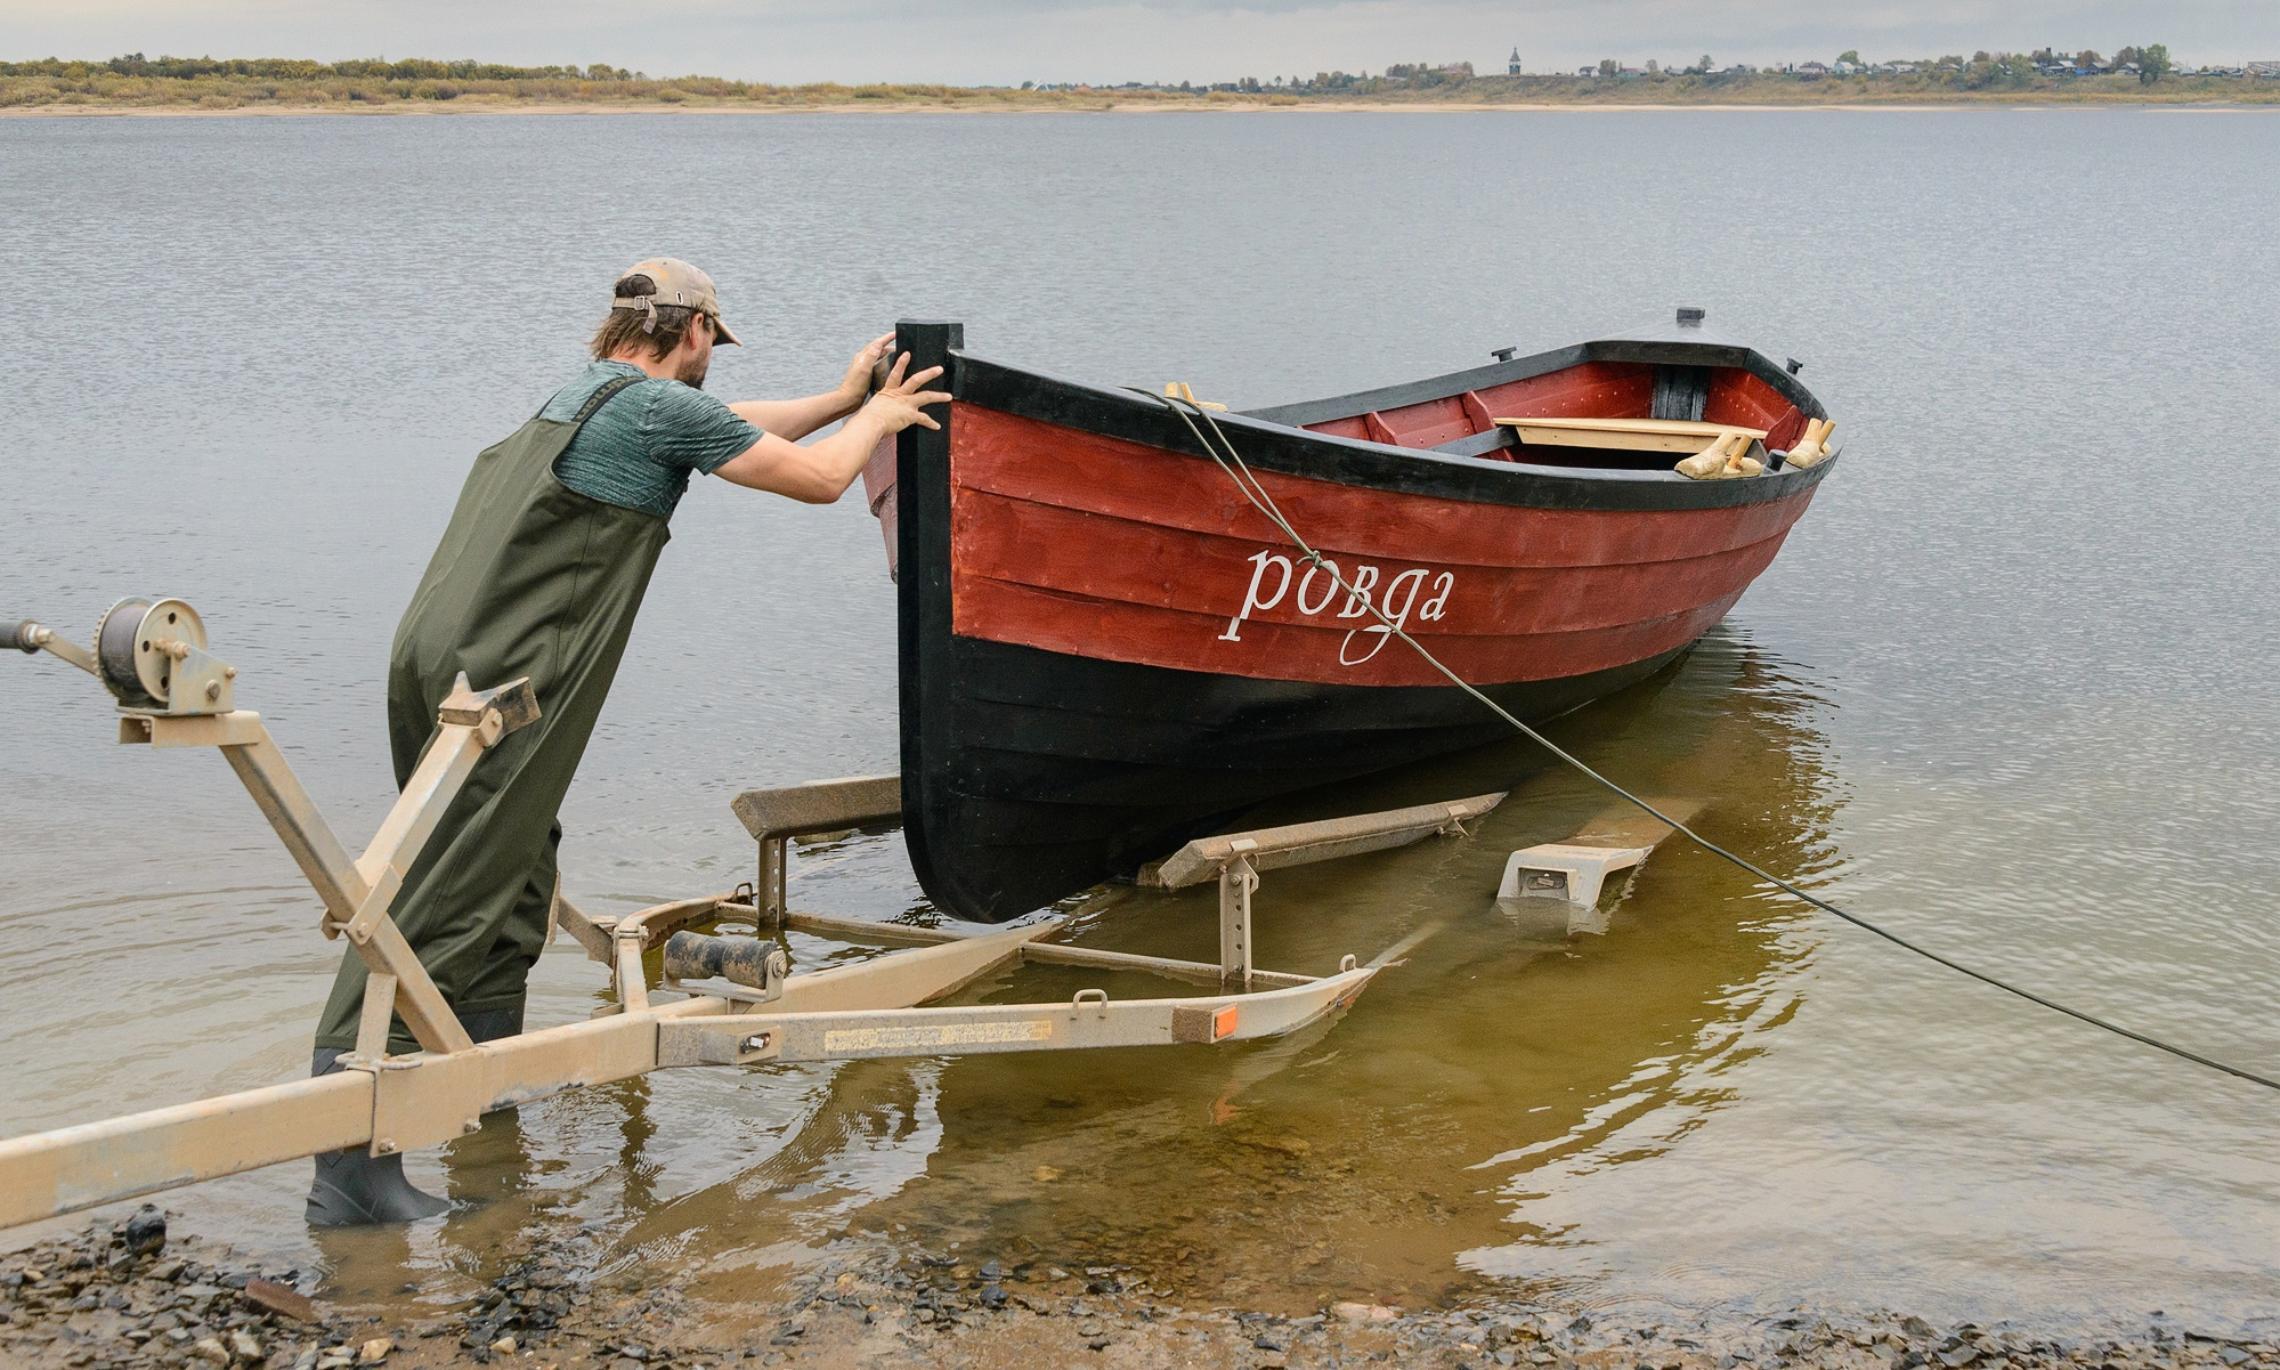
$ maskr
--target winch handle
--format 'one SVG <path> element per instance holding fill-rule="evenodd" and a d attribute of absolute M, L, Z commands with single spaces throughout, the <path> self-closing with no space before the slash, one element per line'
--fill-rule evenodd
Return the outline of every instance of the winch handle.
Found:
<path fill-rule="evenodd" d="M 83 648 L 59 636 L 50 628 L 35 620 L 25 619 L 7 627 L 0 627 L 0 649 L 13 648 L 28 655 L 35 655 L 44 650 L 77 668 L 93 674 L 99 674 L 94 658 Z"/>

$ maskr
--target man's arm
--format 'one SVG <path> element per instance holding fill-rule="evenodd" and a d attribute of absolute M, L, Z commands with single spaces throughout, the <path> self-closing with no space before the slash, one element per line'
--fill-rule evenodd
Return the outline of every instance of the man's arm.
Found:
<path fill-rule="evenodd" d="M 850 397 L 840 390 L 786 400 L 758 400 L 734 402 L 727 406 L 738 416 L 769 433 L 793 442 L 850 414 L 861 403 L 862 395 Z"/>
<path fill-rule="evenodd" d="M 941 375 L 942 368 L 934 366 L 905 379 L 908 355 L 899 358 L 884 387 L 860 407 L 837 432 L 803 447 L 775 433 L 767 433 L 745 451 L 714 470 L 714 474 L 741 486 L 772 492 L 807 503 L 826 504 L 836 501 L 856 478 L 880 442 L 914 423 L 937 430 L 940 424 L 922 412 L 923 407 L 950 400 L 949 393 L 925 390 L 924 385 Z"/>
<path fill-rule="evenodd" d="M 828 392 L 787 400 L 757 400 L 736 402 L 727 406 L 738 416 L 767 432 L 795 442 L 856 411 L 868 396 L 873 368 L 887 353 L 894 339 L 891 333 L 874 340 L 856 354 L 839 386 Z"/>

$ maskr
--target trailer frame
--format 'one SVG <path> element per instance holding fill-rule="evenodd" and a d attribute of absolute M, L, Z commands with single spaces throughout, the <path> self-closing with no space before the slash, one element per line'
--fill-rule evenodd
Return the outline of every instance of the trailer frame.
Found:
<path fill-rule="evenodd" d="M 892 923 L 793 911 L 785 898 L 789 838 L 888 823 L 901 812 L 898 777 L 872 776 L 745 792 L 731 805 L 759 847 L 757 881 L 732 892 L 664 903 L 618 917 L 590 916 L 556 892 L 552 921 L 608 970 L 616 999 L 589 1019 L 473 1043 L 390 915 L 404 877 L 462 785 L 491 745 L 539 717 L 539 703 L 525 679 L 477 692 L 464 679 L 439 711 L 436 739 L 362 854 L 353 859 L 293 773 L 259 714 L 234 708 L 235 669 L 206 653 L 202 620 L 178 600 L 126 600 L 107 614 L 92 655 L 28 620 L 3 645 L 50 653 L 100 678 L 118 700 L 118 741 L 160 747 L 212 746 L 222 753 L 321 900 L 323 936 L 347 939 L 370 973 L 356 1047 L 338 1072 L 0 1140 L 0 1229 L 348 1147 L 382 1156 L 439 1144 L 478 1129 L 485 1113 L 666 1068 L 1246 1041 L 1281 1035 L 1341 1011 L 1423 934 L 1417 932 L 1365 962 L 1350 955 L 1322 976 L 1267 970 L 1252 964 L 1252 899 L 1262 870 L 1454 835 L 1502 801 L 1504 793 L 1197 840 L 1144 872 L 1143 883 L 1166 889 L 1218 878 L 1221 959 L 1214 963 L 1086 947 L 1059 940 L 1077 929 L 1071 915 L 1053 912 L 1006 925 Z M 1205 987 L 1188 996 L 1117 999 L 1090 987 L 1063 1001 L 1005 1004 L 939 1003 L 981 978 L 1030 963 L 1145 974 Z M 899 948 L 859 962 L 794 973 L 786 933 Z M 390 1015 L 400 1015 L 421 1049 L 402 1056 L 387 1052 Z M 695 930 L 730 918 L 755 924 L 755 935 L 728 938 Z M 113 638 L 142 647 L 139 661 L 104 655 Z"/>

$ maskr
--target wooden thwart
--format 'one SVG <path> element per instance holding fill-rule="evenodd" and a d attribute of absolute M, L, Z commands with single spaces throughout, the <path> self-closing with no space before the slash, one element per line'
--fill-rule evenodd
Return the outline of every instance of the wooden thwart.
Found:
<path fill-rule="evenodd" d="M 1694 421 L 1635 418 L 1496 418 L 1496 425 L 1513 429 L 1522 441 L 1530 444 L 1683 453 L 1697 453 L 1725 435 L 1739 433 L 1754 441 L 1764 441 L 1768 432 L 1739 425 Z"/>

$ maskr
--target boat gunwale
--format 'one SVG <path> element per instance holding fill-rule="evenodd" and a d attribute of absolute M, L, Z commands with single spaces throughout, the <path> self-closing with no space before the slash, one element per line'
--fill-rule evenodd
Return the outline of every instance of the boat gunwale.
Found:
<path fill-rule="evenodd" d="M 1477 390 L 1529 379 L 1592 362 L 1710 366 L 1739 369 L 1767 383 L 1808 418 L 1829 417 L 1820 402 L 1796 376 L 1746 345 L 1700 340 L 1602 339 L 1566 345 L 1526 356 L 1388 386 L 1243 411 L 1247 416 L 1293 427 L 1449 398 L 1468 390 Z"/>
<path fill-rule="evenodd" d="M 1248 466 L 1282 475 L 1386 492 L 1547 509 L 1690 512 L 1799 497 L 1826 477 L 1838 462 L 1838 453 L 1808 469 L 1787 468 L 1739 480 L 1694 481 L 1669 470 L 1606 469 L 1536 464 L 1467 456 L 1318 432 L 1261 414 L 1289 412 L 1285 409 L 1212 415 L 1218 426 L 1240 441 L 1236 449 Z M 984 357 L 951 348 L 948 384 L 956 401 L 1198 459 L 1208 459 L 1181 417 L 1151 395 L 1100 386 Z M 1492 374 L 1502 384 L 1578 363 L 1542 364 L 1604 343 L 1579 346 L 1409 384 L 1421 392 L 1410 403 L 1460 392 L 1468 379 Z M 1685 364 L 1717 364 L 1706 355 L 1748 351 L 1709 344 L 1641 344 L 1693 360 Z M 1809 417 L 1823 417 L 1820 404 L 1801 385 L 1783 375 Z M 1422 391 L 1447 385 L 1440 395 Z"/>

